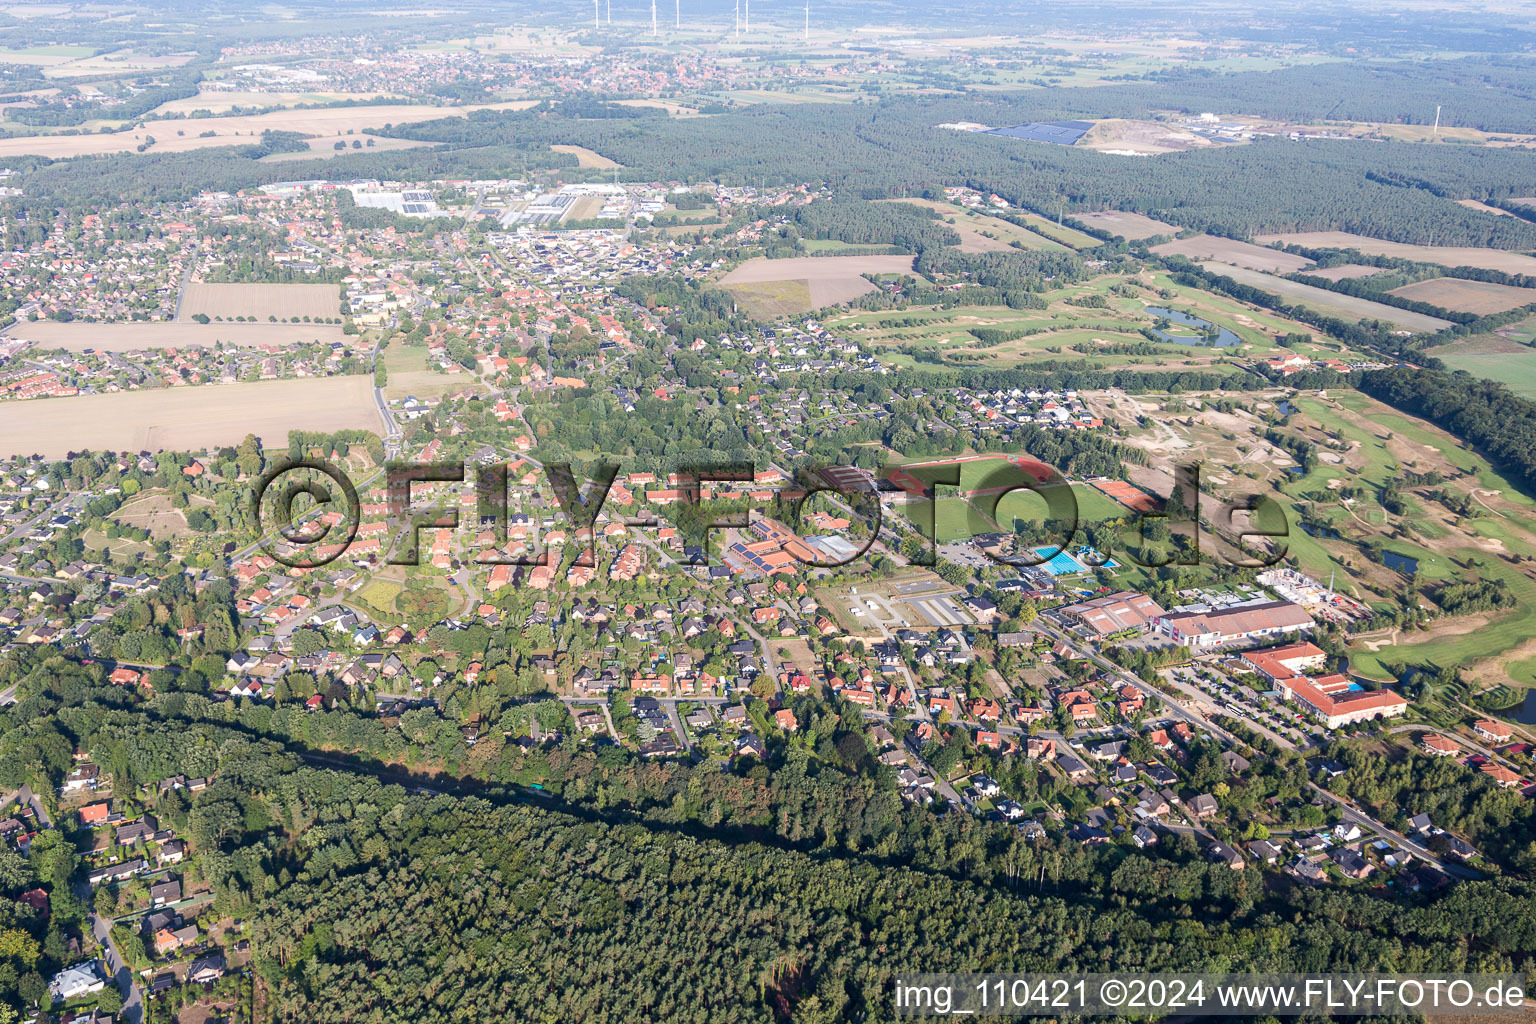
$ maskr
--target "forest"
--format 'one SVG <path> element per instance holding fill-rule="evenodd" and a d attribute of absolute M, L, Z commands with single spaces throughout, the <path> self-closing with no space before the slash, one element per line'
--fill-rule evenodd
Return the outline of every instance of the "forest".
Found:
<path fill-rule="evenodd" d="M 474 773 L 488 782 L 431 780 L 439 795 L 410 795 L 397 768 L 319 764 L 311 748 L 266 729 L 271 709 L 167 693 L 135 706 L 121 689 L 102 684 L 103 670 L 52 658 L 25 668 L 23 702 L 0 716 L 0 750 L 35 783 L 50 784 L 71 766 L 77 744 L 127 787 L 177 774 L 217 776 L 195 799 L 171 791 L 151 806 L 192 840 L 198 874 L 213 886 L 216 910 L 253 921 L 253 967 L 275 1020 L 310 1023 L 475 1020 L 501 1015 L 544 1020 L 759 1021 L 772 1014 L 809 1022 L 891 1018 L 887 989 L 894 974 L 911 970 L 1208 970 L 1511 970 L 1536 950 L 1532 883 L 1510 877 L 1464 883 L 1438 897 L 1266 885 L 1261 875 L 1210 864 L 1190 837 L 1173 837 L 1151 853 L 1058 840 L 1028 841 L 1014 829 L 903 806 L 868 749 L 857 709 L 802 704 L 817 756 L 776 751 L 770 762 L 726 773 L 636 763 L 619 750 L 540 767 L 559 795 L 532 793 L 495 765 L 531 769 L 512 743 Z M 11 926 L 33 967 L 50 968 L 61 951 L 55 925 L 24 912 Z M 74 870 L 74 858 L 35 858 L 30 865 L 0 859 L 0 895 Z M 1297 759 L 1263 768 L 1283 791 L 1306 780 Z M 65 893 L 55 917 L 78 914 Z"/>
<path fill-rule="evenodd" d="M 1055 117 L 1139 117 L 1155 110 L 1222 110 L 1264 113 L 1263 104 L 1295 103 L 1298 109 L 1268 112 L 1323 117 L 1347 95 L 1352 116 L 1425 122 L 1449 91 L 1459 99 L 1455 117 L 1505 131 L 1530 124 L 1536 115 L 1530 69 L 1491 57 L 1412 65 L 1325 64 L 1276 72 L 1183 77 L 1125 86 L 886 99 L 876 104 L 760 105 L 709 117 L 679 120 L 633 112 L 611 117 L 607 105 L 568 101 L 521 111 L 494 111 L 382 129 L 381 133 L 439 144 L 429 148 L 340 155 L 331 160 L 260 164 L 229 150 L 61 161 L 25 160 L 27 203 L 71 207 L 111 198 L 179 198 L 206 188 L 232 189 L 303 177 L 524 176 L 532 170 L 560 168 L 569 181 L 602 176 L 547 148 L 552 144 L 583 145 L 625 165 L 635 180 L 720 181 L 727 184 L 827 183 L 852 198 L 916 196 L 945 185 L 964 185 L 997 194 L 1026 209 L 1078 212 L 1115 208 L 1141 212 L 1195 230 L 1241 237 L 1263 232 L 1342 230 L 1402 242 L 1536 249 L 1536 225 L 1520 217 L 1491 217 L 1445 200 L 1466 198 L 1495 202 L 1536 193 L 1536 171 L 1520 149 L 1348 141 L 1257 139 L 1252 143 L 1133 161 L 1112 154 L 939 129 L 935 125 L 963 119 L 1002 125 Z"/>

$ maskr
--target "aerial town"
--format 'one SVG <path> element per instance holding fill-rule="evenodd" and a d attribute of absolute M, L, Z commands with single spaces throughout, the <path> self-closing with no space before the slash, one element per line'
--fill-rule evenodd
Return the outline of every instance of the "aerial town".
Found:
<path fill-rule="evenodd" d="M 474 32 L 432 12 L 289 11 L 274 24 L 123 8 L 123 29 L 67 4 L 16 13 L 0 55 L 0 433 L 0 1024 L 235 1024 L 533 1017 L 757 1020 L 885 1020 L 896 975 L 912 970 L 1203 970 L 1262 970 L 1523 972 L 1536 827 L 1536 201 L 1525 55 L 1495 58 L 1459 35 L 1445 79 L 1411 54 L 1384 86 L 1387 28 L 1334 25 L 1293 43 L 1120 23 L 1092 32 L 1055 22 L 1041 39 L 987 35 L 985 5 L 961 4 L 966 33 L 912 10 L 880 29 L 845 11 L 670 11 L 468 12 Z M 689 970 L 617 980 L 600 965 L 647 941 Z M 1007 926 L 1044 919 L 1038 950 Z"/>

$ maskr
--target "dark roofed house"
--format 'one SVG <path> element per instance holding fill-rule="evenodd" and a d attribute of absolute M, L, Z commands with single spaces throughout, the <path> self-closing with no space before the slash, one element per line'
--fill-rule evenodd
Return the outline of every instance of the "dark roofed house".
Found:
<path fill-rule="evenodd" d="M 1340 871 L 1349 877 L 1357 879 L 1364 879 L 1372 872 L 1373 868 L 1360 853 L 1347 847 L 1339 847 L 1332 851 L 1331 856 Z"/>
<path fill-rule="evenodd" d="M 1224 863 L 1233 870 L 1243 870 L 1246 865 L 1240 853 L 1231 847 L 1219 842 L 1213 842 L 1207 851 L 1210 858 L 1215 862 Z"/>
<path fill-rule="evenodd" d="M 226 967 L 224 957 L 220 954 L 213 955 L 197 960 L 189 967 L 186 978 L 187 982 L 193 984 L 206 984 L 218 980 L 225 972 Z"/>
<path fill-rule="evenodd" d="M 179 880 L 173 879 L 150 886 L 150 896 L 152 904 L 157 907 L 181 901 L 182 895 L 182 888 Z"/>
<path fill-rule="evenodd" d="M 1218 805 L 1214 796 L 1207 794 L 1200 794 L 1187 801 L 1185 806 L 1195 818 L 1205 818 L 1217 812 Z"/>

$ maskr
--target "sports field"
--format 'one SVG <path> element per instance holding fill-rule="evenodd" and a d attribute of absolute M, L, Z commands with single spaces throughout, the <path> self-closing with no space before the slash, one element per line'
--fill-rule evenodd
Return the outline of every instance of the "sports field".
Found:
<path fill-rule="evenodd" d="M 51 459 L 64 458 L 70 451 L 91 450 L 130 451 L 197 450 L 216 445 L 236 445 L 250 432 L 272 443 L 284 444 L 290 429 L 329 431 L 352 428 L 378 431 L 381 427 L 369 377 L 351 375 L 141 391 L 0 403 L 0 457 L 39 454 Z"/>
<path fill-rule="evenodd" d="M 1215 372 L 1242 372 L 1236 362 L 1272 351 L 1276 335 L 1303 333 L 1315 338 L 1309 327 L 1221 295 L 1177 283 L 1166 273 L 1145 273 L 1132 278 L 1109 274 L 1039 294 L 1048 304 L 1043 310 L 988 306 L 914 307 L 903 310 L 853 311 L 827 316 L 828 325 L 875 349 L 884 363 L 915 368 L 963 365 L 1013 367 L 1039 361 L 1069 358 L 1103 369 L 1137 369 L 1198 368 Z M 1172 341 L 1153 342 L 1139 332 L 1155 324 L 1148 306 L 1165 304 L 1209 321 L 1237 335 L 1243 345 L 1222 348 Z M 1334 340 L 1320 339 L 1298 344 L 1300 353 L 1329 359 L 1355 355 Z"/>

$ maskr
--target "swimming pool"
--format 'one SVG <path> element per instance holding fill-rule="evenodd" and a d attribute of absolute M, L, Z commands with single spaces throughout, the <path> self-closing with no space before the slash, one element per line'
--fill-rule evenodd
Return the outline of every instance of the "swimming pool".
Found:
<path fill-rule="evenodd" d="M 1056 550 L 1056 553 L 1042 564 L 1041 568 L 1053 577 L 1069 575 L 1085 572 L 1086 568 L 1064 549 L 1057 551 L 1055 548 L 1048 546 L 1034 548 L 1036 554 L 1042 557 Z"/>
<path fill-rule="evenodd" d="M 1087 573 L 1091 567 L 1064 549 L 1059 551 L 1050 545 L 1034 548 L 1035 553 L 1042 558 L 1056 550 L 1055 555 L 1046 560 L 1040 567 L 1051 576 L 1056 577 Z M 1076 554 L 1097 559 L 1097 553 L 1086 545 L 1077 550 Z M 1108 558 L 1104 564 L 1105 569 L 1117 567 L 1117 563 Z"/>

